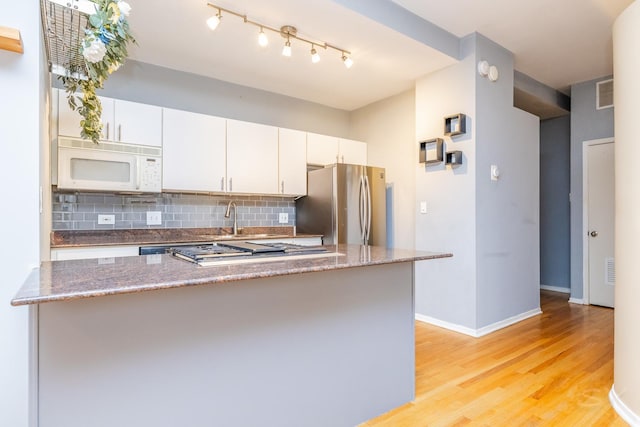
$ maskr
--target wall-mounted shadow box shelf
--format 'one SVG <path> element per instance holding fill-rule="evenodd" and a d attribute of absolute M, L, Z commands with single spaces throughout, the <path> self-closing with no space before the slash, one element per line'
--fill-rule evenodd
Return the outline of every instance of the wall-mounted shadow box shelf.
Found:
<path fill-rule="evenodd" d="M 440 163 L 444 160 L 443 145 L 443 139 L 439 138 L 435 138 L 429 140 L 421 141 L 419 144 L 420 149 L 419 154 L 419 162 L 427 164 L 427 165 Z"/>
<path fill-rule="evenodd" d="M 449 165 L 461 165 L 462 163 L 462 151 L 449 151 L 451 152 L 447 152 L 445 156 L 446 158 L 445 162 Z"/>
<path fill-rule="evenodd" d="M 466 133 L 466 118 L 465 114 L 460 113 L 454 115 L 448 116 L 444 118 L 444 136 L 454 136 Z"/>

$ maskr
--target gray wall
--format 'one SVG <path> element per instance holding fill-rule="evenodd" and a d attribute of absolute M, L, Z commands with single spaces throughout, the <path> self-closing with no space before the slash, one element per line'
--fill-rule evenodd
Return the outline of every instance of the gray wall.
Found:
<path fill-rule="evenodd" d="M 101 95 L 127 100 L 223 117 L 347 138 L 349 130 L 349 112 L 298 99 L 214 79 L 190 73 L 177 71 L 145 63 L 129 60 L 118 72 L 113 74 L 105 84 L 104 90 L 100 91 Z M 62 88 L 60 82 L 56 80 L 55 87 Z"/>
<path fill-rule="evenodd" d="M 368 163 L 375 166 L 383 166 L 386 170 L 387 194 L 387 247 L 414 248 L 415 242 L 415 179 L 414 166 L 418 160 L 415 139 L 415 90 L 408 91 L 369 105 L 358 110 L 353 111 L 351 115 L 351 139 L 367 141 Z"/>
<path fill-rule="evenodd" d="M 589 140 L 612 137 L 614 136 L 614 108 L 596 110 L 596 82 L 612 78 L 609 76 L 573 85 L 571 89 L 571 218 L 571 299 L 583 299 L 583 246 L 582 242 L 583 212 L 583 189 L 582 156 L 583 142 Z"/>
<path fill-rule="evenodd" d="M 477 329 L 517 316 L 539 310 L 539 166 L 537 161 L 539 154 L 539 118 L 513 107 L 513 54 L 485 37 L 477 35 L 476 55 L 499 68 L 500 76 L 496 83 L 475 73 L 476 83 L 476 194 L 477 320 Z M 499 181 L 490 180 L 490 165 L 497 165 L 501 171 Z"/>
<path fill-rule="evenodd" d="M 570 115 L 542 121 L 540 125 L 540 257 L 541 261 L 540 278 L 541 285 L 546 286 L 570 289 L 570 205 L 569 201 L 570 185 Z"/>
<path fill-rule="evenodd" d="M 462 150 L 464 164 L 454 168 L 441 164 L 432 166 L 416 165 L 416 201 L 427 201 L 427 214 L 416 214 L 416 248 L 451 251 L 454 258 L 416 265 L 416 312 L 425 320 L 467 333 L 482 335 L 498 325 L 539 312 L 539 180 L 538 176 L 539 132 L 539 118 L 513 107 L 513 57 L 511 53 L 478 33 L 463 39 L 464 58 L 460 63 L 420 79 L 416 87 L 416 118 L 417 140 L 443 136 L 443 116 L 458 113 L 467 113 L 467 134 L 445 140 L 446 150 Z M 477 74 L 476 63 L 483 58 L 499 68 L 501 78 L 493 83 Z M 502 172 L 500 181 L 490 181 L 490 165 L 498 165 Z"/>

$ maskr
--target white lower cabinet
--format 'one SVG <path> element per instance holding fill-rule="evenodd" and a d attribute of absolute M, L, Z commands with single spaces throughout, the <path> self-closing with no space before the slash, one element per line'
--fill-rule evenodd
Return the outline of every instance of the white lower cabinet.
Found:
<path fill-rule="evenodd" d="M 84 259 L 90 259 L 97 258 L 102 259 L 104 263 L 109 263 L 114 258 L 128 256 L 137 256 L 139 253 L 139 246 L 93 246 L 91 247 L 57 248 L 53 248 L 50 253 L 52 261 L 58 261 Z"/>
<path fill-rule="evenodd" d="M 227 120 L 227 191 L 235 193 L 268 194 L 278 194 L 278 127 L 233 120 Z"/>
<path fill-rule="evenodd" d="M 226 170 L 226 119 L 190 112 L 164 108 L 163 113 L 163 190 L 172 191 L 225 192 Z"/>

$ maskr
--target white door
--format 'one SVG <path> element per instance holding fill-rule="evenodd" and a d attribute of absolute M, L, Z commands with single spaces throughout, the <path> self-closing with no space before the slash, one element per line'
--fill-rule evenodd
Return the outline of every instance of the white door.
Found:
<path fill-rule="evenodd" d="M 587 146 L 587 176 L 588 184 L 587 205 L 588 225 L 587 230 L 588 254 L 589 304 L 614 307 L 614 285 L 615 277 L 613 259 L 614 251 L 614 142 L 599 144 Z"/>

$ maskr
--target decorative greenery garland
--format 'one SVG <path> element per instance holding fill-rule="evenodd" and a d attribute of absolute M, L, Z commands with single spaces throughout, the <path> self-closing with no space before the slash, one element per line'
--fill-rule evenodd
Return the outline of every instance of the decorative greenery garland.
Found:
<path fill-rule="evenodd" d="M 81 51 L 85 59 L 86 69 L 76 70 L 68 70 L 67 75 L 59 77 L 65 86 L 69 105 L 72 110 L 77 110 L 82 118 L 80 122 L 82 138 L 91 139 L 96 145 L 101 138 L 102 126 L 101 120 L 102 106 L 100 101 L 96 94 L 96 89 L 101 89 L 106 79 L 123 64 L 127 56 L 127 44 L 135 41 L 130 32 L 127 18 L 131 9 L 130 5 L 125 1 L 103 0 L 91 0 L 96 6 L 96 12 L 88 18 L 90 27 L 85 30 L 85 36 L 82 42 Z M 79 89 L 83 92 L 82 97 L 73 96 Z M 80 74 L 86 74 L 86 79 L 81 77 Z M 77 101 L 81 103 L 78 108 Z"/>

